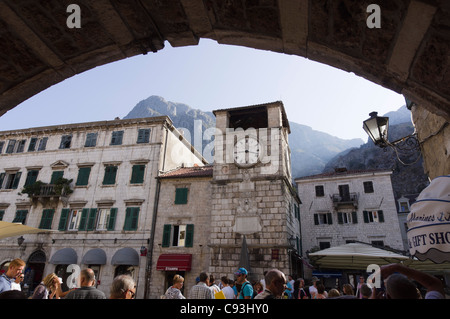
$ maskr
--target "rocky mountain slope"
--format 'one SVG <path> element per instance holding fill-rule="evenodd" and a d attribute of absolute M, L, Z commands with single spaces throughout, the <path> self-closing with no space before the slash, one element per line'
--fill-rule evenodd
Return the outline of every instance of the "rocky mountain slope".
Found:
<path fill-rule="evenodd" d="M 291 131 L 289 141 L 291 150 L 292 172 L 293 178 L 320 173 L 324 168 L 327 162 L 336 155 L 345 150 L 353 147 L 357 147 L 364 142 L 360 139 L 345 140 L 330 135 L 326 133 L 314 130 L 310 127 L 290 121 Z M 139 102 L 124 118 L 134 118 L 167 115 L 172 119 L 175 127 L 188 131 L 193 140 L 194 131 L 194 121 L 201 121 L 203 133 L 207 128 L 215 127 L 215 118 L 212 112 L 206 112 L 192 108 L 186 104 L 170 102 L 159 96 L 152 96 Z M 212 141 L 207 140 L 203 142 L 203 148 Z M 208 154 L 204 154 L 206 159 L 212 163 L 212 158 L 208 157 Z"/>

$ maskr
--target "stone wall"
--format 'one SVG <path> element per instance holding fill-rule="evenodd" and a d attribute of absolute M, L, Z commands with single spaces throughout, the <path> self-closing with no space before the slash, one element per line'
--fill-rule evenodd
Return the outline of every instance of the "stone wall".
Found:
<path fill-rule="evenodd" d="M 421 149 L 424 161 L 424 170 L 431 180 L 438 176 L 450 174 L 450 129 L 449 122 L 444 118 L 432 113 L 425 108 L 414 104 L 411 110 L 412 114 L 413 122 L 415 126 L 419 141 L 421 144 Z"/>

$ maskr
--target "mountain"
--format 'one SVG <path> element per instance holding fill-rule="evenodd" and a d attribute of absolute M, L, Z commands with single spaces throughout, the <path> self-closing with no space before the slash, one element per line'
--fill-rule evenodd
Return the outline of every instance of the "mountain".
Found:
<path fill-rule="evenodd" d="M 325 166 L 323 172 L 329 172 L 339 167 L 344 167 L 348 170 L 383 169 L 392 170 L 392 181 L 395 198 L 399 198 L 403 195 L 419 194 L 429 183 L 427 176 L 424 172 L 423 165 L 423 160 L 420 151 L 416 150 L 412 151 L 398 151 L 400 159 L 404 163 L 412 165 L 405 165 L 400 162 L 394 150 L 388 147 L 383 149 L 375 145 L 369 138 L 367 142 L 358 148 L 349 149 L 340 153 L 330 160 Z M 414 133 L 414 126 L 411 120 L 411 115 L 409 110 L 404 106 L 396 111 L 388 113 L 384 115 L 389 117 L 389 139 L 391 142 Z M 408 147 L 404 142 L 399 146 Z"/>
<path fill-rule="evenodd" d="M 289 137 L 289 142 L 291 150 L 292 174 L 294 178 L 302 176 L 320 173 L 324 168 L 327 162 L 339 153 L 349 148 L 358 147 L 365 142 L 359 139 L 344 140 L 322 132 L 314 130 L 310 127 L 290 121 L 291 133 Z M 212 112 L 206 112 L 192 108 L 186 104 L 170 102 L 159 96 L 152 96 L 139 102 L 124 118 L 134 118 L 167 115 L 172 119 L 175 127 L 179 129 L 183 128 L 184 134 L 191 134 L 191 142 L 193 141 L 194 123 L 195 120 L 201 120 L 203 132 L 206 128 L 215 127 L 215 118 Z M 203 148 L 211 141 L 203 141 Z M 210 162 L 213 160 L 205 154 L 205 158 Z"/>

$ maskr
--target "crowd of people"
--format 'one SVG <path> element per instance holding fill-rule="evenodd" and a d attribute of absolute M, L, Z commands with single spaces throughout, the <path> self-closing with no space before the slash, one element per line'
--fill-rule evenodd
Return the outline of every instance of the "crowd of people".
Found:
<path fill-rule="evenodd" d="M 18 258 L 11 261 L 6 272 L 0 276 L 0 299 L 68 299 L 107 299 L 107 296 L 100 290 L 96 288 L 96 280 L 94 271 L 89 268 L 81 270 L 79 278 L 79 288 L 74 288 L 67 291 L 63 292 L 61 288 L 62 280 L 54 273 L 49 273 L 34 290 L 29 298 L 21 289 L 20 281 L 23 280 L 23 271 L 25 266 L 25 262 Z M 120 275 L 113 279 L 111 286 L 109 299 L 135 299 L 136 285 L 132 277 L 128 275 Z"/>
<path fill-rule="evenodd" d="M 325 286 L 317 277 L 312 277 L 310 286 L 306 286 L 303 278 L 294 279 L 277 269 L 272 269 L 264 272 L 264 278 L 254 282 L 248 281 L 248 271 L 244 268 L 239 268 L 234 274 L 234 279 L 224 276 L 217 281 L 213 275 L 203 272 L 197 278 L 197 283 L 192 287 L 187 295 L 189 299 L 318 299 L 341 298 L 364 299 L 421 299 L 445 299 L 445 294 L 442 282 L 438 278 L 423 272 L 412 269 L 399 264 L 392 264 L 381 267 L 381 278 L 384 278 L 384 289 L 380 290 L 364 282 L 364 277 L 360 276 L 360 281 L 355 289 L 348 283 L 339 288 L 333 288 L 326 291 Z M 34 290 L 31 299 L 107 299 L 106 294 L 95 287 L 96 281 L 94 270 L 87 268 L 81 271 L 79 278 L 80 287 L 63 292 L 61 288 L 61 279 L 54 273 L 48 274 Z M 0 276 L 0 299 L 27 299 L 27 295 L 21 291 L 21 282 L 23 278 L 24 261 L 20 259 L 15 259 L 10 262 L 7 271 Z M 118 275 L 111 284 L 109 299 L 134 299 L 136 292 L 136 283 L 130 275 Z M 166 299 L 186 299 L 182 292 L 184 278 L 178 274 L 173 277 L 173 282 L 162 297 Z M 426 290 L 426 294 L 422 295 L 415 283 L 421 284 Z"/>
<path fill-rule="evenodd" d="M 404 266 L 400 264 L 392 264 L 381 267 L 381 277 L 385 279 L 383 283 L 384 289 L 377 289 L 374 285 L 366 283 L 363 275 L 359 279 L 359 283 L 355 288 L 350 284 L 346 283 L 339 287 L 332 288 L 326 291 L 325 286 L 317 277 L 313 276 L 310 285 L 306 287 L 304 278 L 293 279 L 291 275 L 286 275 L 278 269 L 273 269 L 264 272 L 264 278 L 251 284 L 248 278 L 248 271 L 244 268 L 240 268 L 234 273 L 235 279 L 230 279 L 225 276 L 221 278 L 220 283 L 216 284 L 213 276 L 203 272 L 199 275 L 197 284 L 192 287 L 188 295 L 190 299 L 332 299 L 438 299 L 445 299 L 445 294 L 442 282 L 436 277 Z M 168 289 L 163 298 L 174 299 L 185 299 L 179 287 L 175 288 L 174 285 Z M 416 283 L 424 287 L 427 292 L 423 295 L 418 289 Z M 177 289 L 177 294 L 172 293 L 173 289 Z"/>

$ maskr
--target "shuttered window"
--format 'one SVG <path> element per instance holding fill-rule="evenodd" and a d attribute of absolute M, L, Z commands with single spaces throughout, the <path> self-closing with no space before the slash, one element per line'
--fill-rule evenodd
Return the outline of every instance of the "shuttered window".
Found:
<path fill-rule="evenodd" d="M 27 186 L 32 184 L 36 182 L 38 174 L 39 174 L 39 170 L 28 170 L 26 180 L 24 186 Z"/>
<path fill-rule="evenodd" d="M 145 166 L 146 165 L 133 165 L 132 169 L 132 173 L 130 183 L 133 184 L 142 184 L 144 180 Z"/>
<path fill-rule="evenodd" d="M 175 199 L 175 204 L 187 204 L 188 198 L 188 188 L 176 188 Z"/>
<path fill-rule="evenodd" d="M 51 229 L 51 226 L 53 218 L 54 213 L 54 209 L 44 209 L 42 215 L 42 216 L 39 227 L 41 229 Z"/>
<path fill-rule="evenodd" d="M 15 223 L 20 223 L 25 224 L 26 219 L 28 212 L 28 210 L 17 210 L 16 213 L 15 217 L 12 222 Z"/>
<path fill-rule="evenodd" d="M 150 129 L 140 129 L 139 128 L 138 133 L 137 143 L 149 143 L 150 133 Z"/>
<path fill-rule="evenodd" d="M 118 168 L 117 166 L 107 165 L 109 166 L 105 166 L 105 173 L 103 181 L 103 185 L 114 185 L 116 180 L 116 176 Z"/>
<path fill-rule="evenodd" d="M 80 169 L 79 167 L 78 178 L 77 176 L 76 186 L 84 186 L 88 185 L 89 178 L 91 170 L 91 167 L 81 167 Z"/>
<path fill-rule="evenodd" d="M 67 228 L 67 221 L 69 217 L 70 211 L 70 209 L 65 209 L 65 208 L 61 210 L 61 215 L 58 227 L 59 232 L 60 231 L 65 231 Z"/>
<path fill-rule="evenodd" d="M 125 221 L 124 225 L 123 230 L 129 230 L 127 231 L 137 230 L 140 207 L 127 207 L 126 212 Z"/>
<path fill-rule="evenodd" d="M 194 235 L 194 224 L 181 225 L 177 225 L 165 224 L 163 230 L 162 247 L 168 247 L 172 246 L 183 247 L 193 247 Z"/>

